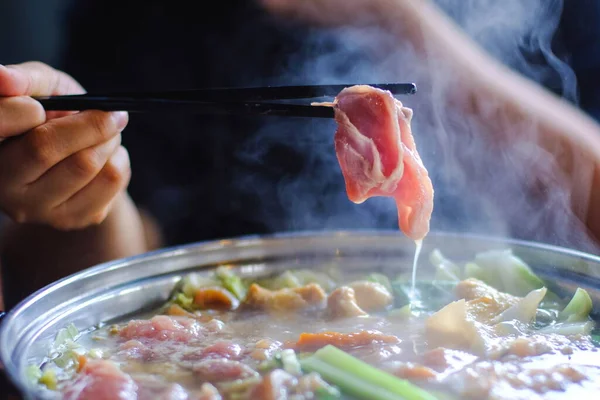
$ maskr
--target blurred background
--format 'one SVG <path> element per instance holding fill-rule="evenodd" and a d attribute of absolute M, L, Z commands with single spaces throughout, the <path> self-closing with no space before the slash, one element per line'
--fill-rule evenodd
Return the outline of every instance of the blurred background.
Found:
<path fill-rule="evenodd" d="M 537 200 L 530 203 L 511 173 L 502 185 L 497 183 L 499 161 L 490 162 L 486 144 L 479 139 L 487 122 L 473 119 L 456 121 L 439 94 L 453 78 L 440 68 L 432 82 L 410 48 L 376 29 L 325 29 L 273 18 L 250 0 L 227 0 L 199 13 L 185 0 L 0 0 L 0 64 L 9 64 L 32 60 L 42 61 L 73 75 L 88 90 L 147 90 L 209 87 L 394 81 L 415 81 L 420 88 L 419 94 L 402 100 L 415 111 L 413 126 L 422 157 L 431 174 L 436 192 L 432 229 L 505 235 L 510 232 L 525 238 L 560 242 L 563 238 L 543 238 L 542 217 L 530 218 L 540 208 Z M 133 176 L 129 190 L 133 199 L 159 221 L 165 233 L 165 246 L 208 239 L 277 231 L 337 229 L 397 229 L 396 207 L 389 199 L 373 199 L 359 206 L 349 203 L 332 145 L 334 121 L 190 117 L 134 115 L 122 138 L 132 161 Z M 600 59 L 597 1 L 564 2 L 560 0 L 514 0 L 505 4 L 494 1 L 436 0 L 479 44 L 502 62 L 580 106 L 596 118 L 600 114 L 598 82 Z M 476 168 L 487 186 L 477 187 L 478 196 L 464 196 L 475 190 L 469 174 Z M 507 228 L 506 203 L 528 219 L 511 217 L 518 225 Z M 546 205 L 564 201 L 561 192 L 553 199 L 544 199 Z M 459 156 L 470 162 L 460 167 Z"/>
<path fill-rule="evenodd" d="M 61 63 L 62 46 L 64 42 L 65 28 L 64 21 L 66 8 L 74 0 L 1 0 L 0 5 L 0 64 L 9 64 L 36 59 L 54 65 Z"/>

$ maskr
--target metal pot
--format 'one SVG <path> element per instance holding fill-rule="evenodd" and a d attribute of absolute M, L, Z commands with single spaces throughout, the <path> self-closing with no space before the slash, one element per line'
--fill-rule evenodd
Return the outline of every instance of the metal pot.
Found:
<path fill-rule="evenodd" d="M 82 331 L 103 322 L 113 321 L 158 306 L 167 299 L 174 285 L 183 274 L 193 271 L 210 269 L 223 264 L 234 265 L 242 275 L 250 276 L 285 269 L 303 267 L 317 268 L 335 263 L 347 270 L 357 271 L 362 270 L 397 274 L 411 268 L 416 245 L 398 232 L 360 231 L 289 234 L 247 237 L 186 245 L 162 250 L 99 265 L 56 282 L 28 297 L 7 314 L 0 328 L 0 356 L 9 378 L 25 398 L 40 398 L 41 394 L 29 385 L 24 376 L 25 369 L 31 362 L 39 362 L 45 355 L 58 330 L 71 322 Z M 600 306 L 600 258 L 579 252 L 536 243 L 448 233 L 431 233 L 424 241 L 419 277 L 427 274 L 427 254 L 436 247 L 449 257 L 456 259 L 470 259 L 478 252 L 491 249 L 511 248 L 515 254 L 523 258 L 558 293 L 570 294 L 579 286 L 588 290 L 594 301 L 596 311 Z"/>

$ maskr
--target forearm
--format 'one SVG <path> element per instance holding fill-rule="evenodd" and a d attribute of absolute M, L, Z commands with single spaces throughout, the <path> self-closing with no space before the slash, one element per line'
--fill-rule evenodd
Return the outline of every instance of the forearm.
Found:
<path fill-rule="evenodd" d="M 93 265 L 111 260 L 138 254 L 160 245 L 157 234 L 144 220 L 128 195 L 124 194 L 117 198 L 111 212 L 101 224 L 76 231 L 59 231 L 46 226 L 23 224 L 10 224 L 6 229 L 0 244 L 0 251 L 5 302 L 9 307 L 14 300 L 20 300 L 32 292 L 54 281 Z"/>
<path fill-rule="evenodd" d="M 510 153 L 527 144 L 534 143 L 555 157 L 551 162 L 556 164 L 564 174 L 563 184 L 569 185 L 570 200 L 575 215 L 585 223 L 593 235 L 600 238 L 600 216 L 595 211 L 593 205 L 597 203 L 600 192 L 600 126 L 580 110 L 497 61 L 482 49 L 432 3 L 427 0 L 415 1 L 379 0 L 379 25 L 392 32 L 401 40 L 411 42 L 422 65 L 425 96 L 432 101 L 441 97 L 444 111 L 452 112 L 478 124 L 478 135 L 485 135 L 490 147 Z M 535 167 L 529 174 L 536 174 Z"/>

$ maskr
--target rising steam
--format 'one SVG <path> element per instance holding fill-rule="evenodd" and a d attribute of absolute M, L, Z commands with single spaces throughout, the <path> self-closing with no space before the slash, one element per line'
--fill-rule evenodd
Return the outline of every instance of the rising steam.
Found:
<path fill-rule="evenodd" d="M 316 30 L 276 84 L 299 84 L 402 81 L 417 82 L 420 94 L 400 99 L 406 106 L 414 109 L 413 130 L 420 154 L 431 175 L 435 191 L 435 201 L 431 230 L 444 230 L 516 237 L 591 250 L 594 245 L 571 210 L 568 189 L 572 183 L 558 171 L 554 157 L 536 144 L 537 128 L 535 121 L 523 121 L 517 124 L 501 119 L 500 125 L 491 126 L 485 116 L 503 112 L 491 99 L 478 116 L 462 112 L 460 95 L 453 104 L 448 104 L 448 91 L 455 90 L 454 77 L 440 65 L 422 63 L 409 43 L 401 43 L 375 28 L 346 28 L 326 31 Z M 255 217 L 267 222 L 273 230 L 338 229 L 397 229 L 397 213 L 392 199 L 372 199 L 360 205 L 351 204 L 346 196 L 343 179 L 335 156 L 333 144 L 334 121 L 299 120 L 295 121 L 269 121 L 258 135 L 243 145 L 239 154 L 249 165 L 248 171 L 240 176 L 239 185 L 250 192 L 259 192 L 268 185 L 277 185 L 277 198 L 263 198 L 269 212 Z M 548 86 L 570 101 L 578 101 L 575 74 L 553 49 L 562 9 L 562 0 L 438 0 L 438 4 L 486 50 L 497 59 L 529 78 Z M 289 177 L 278 175 L 278 171 L 269 171 L 271 178 L 265 178 L 266 160 L 274 154 L 288 161 L 298 156 L 297 174 Z M 500 147 L 490 145 L 499 130 L 511 133 L 512 142 Z M 536 196 L 531 196 L 527 188 L 540 183 L 544 189 Z M 533 168 L 542 173 L 531 174 Z M 581 170 L 581 177 L 590 172 Z"/>

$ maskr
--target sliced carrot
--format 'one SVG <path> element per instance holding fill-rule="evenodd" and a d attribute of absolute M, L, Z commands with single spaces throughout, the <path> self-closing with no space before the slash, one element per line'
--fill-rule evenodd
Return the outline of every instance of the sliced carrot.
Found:
<path fill-rule="evenodd" d="M 327 345 L 332 345 L 340 349 L 344 350 L 367 345 L 374 343 L 382 343 L 393 344 L 400 343 L 400 339 L 392 335 L 385 335 L 377 331 L 367 330 L 354 333 L 342 333 L 329 331 L 316 333 L 302 333 L 296 343 L 293 347 L 298 351 L 315 351 Z"/>
<path fill-rule="evenodd" d="M 201 309 L 234 310 L 239 306 L 239 300 L 233 296 L 230 292 L 223 288 L 217 287 L 204 287 L 206 288 L 201 288 L 196 291 L 194 297 L 194 305 Z"/>
<path fill-rule="evenodd" d="M 168 314 L 166 315 L 176 316 L 180 316 L 195 317 L 195 315 L 187 311 L 180 306 L 176 304 L 171 304 L 173 305 L 170 305 L 166 312 Z"/>
<path fill-rule="evenodd" d="M 81 372 L 81 371 L 85 366 L 87 362 L 88 358 L 84 355 L 78 355 L 77 359 L 78 361 L 77 372 Z"/>
<path fill-rule="evenodd" d="M 422 380 L 435 379 L 437 375 L 435 371 L 427 367 L 420 365 L 406 365 L 399 368 L 399 369 L 393 374 L 400 378 L 414 381 L 417 380 Z"/>

